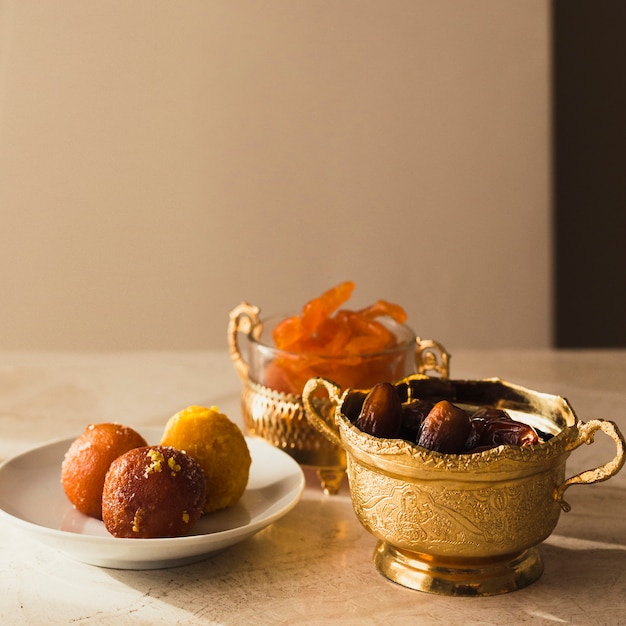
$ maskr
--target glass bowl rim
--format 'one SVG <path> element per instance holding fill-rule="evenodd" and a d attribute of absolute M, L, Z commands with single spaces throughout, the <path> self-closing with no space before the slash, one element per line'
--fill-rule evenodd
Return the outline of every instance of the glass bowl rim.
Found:
<path fill-rule="evenodd" d="M 263 341 L 259 338 L 268 323 L 275 325 L 281 321 L 300 313 L 279 313 L 260 319 L 254 323 L 247 334 L 250 344 L 267 353 L 279 354 L 297 357 L 304 355 L 326 360 L 343 360 L 351 358 L 371 358 L 387 356 L 392 354 L 404 352 L 417 345 L 417 336 L 411 327 L 404 323 L 400 323 L 387 316 L 376 317 L 376 320 L 384 323 L 386 327 L 394 333 L 399 341 L 397 345 L 386 349 L 373 352 L 360 352 L 339 354 L 329 354 L 314 352 L 300 352 L 282 349 Z M 400 338 L 394 329 L 399 329 L 405 334 L 406 339 Z"/>

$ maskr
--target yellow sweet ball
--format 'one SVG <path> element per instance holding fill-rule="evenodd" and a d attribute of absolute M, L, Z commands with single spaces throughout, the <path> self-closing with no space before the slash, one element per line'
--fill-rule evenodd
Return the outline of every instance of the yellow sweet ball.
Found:
<path fill-rule="evenodd" d="M 236 424 L 214 406 L 210 408 L 192 405 L 172 416 L 167 423 L 160 444 L 164 446 L 170 446 L 184 451 L 201 465 L 205 476 L 207 497 L 204 512 L 207 513 L 234 506 L 242 496 L 248 483 L 251 457 L 244 435 Z"/>

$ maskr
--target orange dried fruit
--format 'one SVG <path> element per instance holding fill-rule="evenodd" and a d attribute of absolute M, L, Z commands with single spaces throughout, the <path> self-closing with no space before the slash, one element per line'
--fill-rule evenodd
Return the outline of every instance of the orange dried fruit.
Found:
<path fill-rule="evenodd" d="M 315 376 L 325 376 L 345 388 L 359 385 L 366 387 L 385 378 L 398 378 L 405 374 L 403 361 L 395 354 L 389 357 L 383 353 L 398 346 L 401 342 L 378 318 L 389 317 L 399 324 L 404 324 L 408 315 L 400 305 L 381 300 L 360 310 L 340 309 L 351 297 L 355 284 L 351 281 L 344 281 L 306 303 L 299 314 L 280 321 L 273 330 L 273 338 L 275 345 L 281 352 L 265 371 L 266 384 L 273 389 L 298 395 L 308 379 Z"/>

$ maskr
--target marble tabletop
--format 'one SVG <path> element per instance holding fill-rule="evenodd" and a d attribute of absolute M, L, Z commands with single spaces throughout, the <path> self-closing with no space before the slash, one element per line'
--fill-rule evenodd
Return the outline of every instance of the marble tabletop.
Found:
<path fill-rule="evenodd" d="M 139 571 L 106 569 L 76 562 L 0 519 L 0 614 L 6 624 L 210 624 L 225 626 L 279 624 L 399 625 L 404 624 L 626 624 L 626 470 L 604 483 L 571 487 L 567 498 L 573 510 L 562 514 L 554 533 L 540 546 L 545 568 L 543 576 L 529 587 L 508 594 L 481 598 L 444 597 L 410 590 L 384 579 L 371 563 L 376 540 L 361 527 L 352 509 L 346 483 L 337 496 L 324 495 L 314 474 L 306 470 L 307 486 L 301 500 L 289 513 L 254 536 L 200 562 L 175 568 Z M 225 351 L 190 352 L 64 353 L 0 352 L 0 461 L 50 440 L 76 436 L 90 422 L 117 421 L 136 427 L 164 424 L 169 416 L 190 404 L 216 405 L 242 426 L 239 408 L 240 382 Z M 454 350 L 450 366 L 452 378 L 499 377 L 534 389 L 567 397 L 581 420 L 610 419 L 626 433 L 626 351 Z M 614 454 L 614 443 L 600 432 L 594 444 L 577 449 L 566 463 L 568 475 L 607 462 Z"/>

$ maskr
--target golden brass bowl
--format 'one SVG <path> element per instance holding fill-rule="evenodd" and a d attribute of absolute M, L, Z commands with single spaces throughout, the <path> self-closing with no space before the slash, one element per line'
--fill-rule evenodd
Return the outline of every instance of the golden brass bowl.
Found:
<path fill-rule="evenodd" d="M 247 434 L 260 436 L 286 452 L 301 465 L 315 469 L 325 493 L 336 494 L 345 475 L 346 457 L 343 447 L 321 434 L 306 418 L 301 393 L 291 393 L 274 389 L 266 376 L 267 368 L 277 356 L 299 356 L 282 353 L 270 344 L 273 323 L 287 316 L 277 316 L 266 320 L 260 319 L 259 308 L 244 302 L 231 311 L 228 332 L 230 355 L 236 370 L 242 381 L 241 407 Z M 387 374 L 391 380 L 414 372 L 427 373 L 443 377 L 448 377 L 450 356 L 438 342 L 418 338 L 407 326 L 396 324 L 394 330 L 402 339 L 400 345 L 387 353 L 360 356 L 374 364 L 379 375 Z M 320 414 L 329 415 L 334 409 L 328 398 L 310 398 Z M 337 357 L 327 357 L 320 365 L 336 369 Z M 358 366 L 350 373 L 358 375 Z M 322 369 L 317 374 L 325 374 Z"/>
<path fill-rule="evenodd" d="M 441 454 L 398 439 L 380 439 L 362 432 L 352 424 L 368 391 L 349 389 L 343 392 L 333 382 L 318 377 L 308 381 L 302 395 L 308 420 L 332 442 L 346 451 L 350 493 L 355 513 L 363 526 L 379 540 L 374 557 L 375 566 L 384 576 L 404 586 L 421 591 L 458 596 L 494 595 L 522 588 L 540 578 L 544 568 L 537 546 L 552 533 L 561 512 L 570 510 L 562 496 L 571 484 L 588 484 L 606 480 L 621 470 L 625 457 L 625 441 L 614 422 L 594 419 L 586 423 L 580 421 L 565 398 L 536 392 L 498 379 L 470 380 L 440 380 L 414 374 L 394 384 L 405 402 L 417 398 L 435 400 L 446 399 L 470 411 L 487 405 L 505 410 L 515 419 L 523 421 L 553 436 L 543 443 L 527 447 L 505 446 L 471 454 Z M 565 479 L 565 463 L 571 452 L 584 443 L 592 443 L 597 430 L 613 438 L 618 452 L 609 463 Z M 332 416 L 320 412 L 312 399 L 325 389 L 334 408 Z"/>

